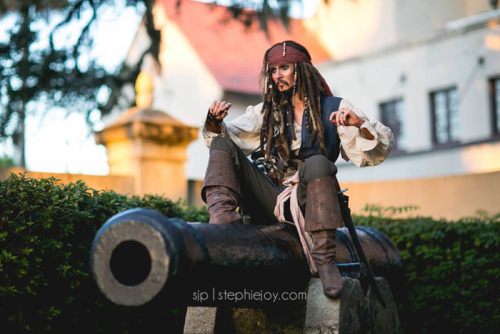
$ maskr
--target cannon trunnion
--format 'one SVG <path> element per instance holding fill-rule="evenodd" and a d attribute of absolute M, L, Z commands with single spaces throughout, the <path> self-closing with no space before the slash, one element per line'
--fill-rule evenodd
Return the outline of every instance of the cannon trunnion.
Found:
<path fill-rule="evenodd" d="M 235 299 L 227 298 L 228 294 L 238 292 L 251 294 L 304 292 L 311 277 L 294 225 L 289 224 L 253 225 L 244 224 L 216 225 L 201 223 L 187 223 L 179 219 L 170 219 L 155 211 L 147 209 L 131 209 L 111 217 L 97 233 L 92 246 L 90 258 L 91 269 L 99 288 L 109 300 L 119 305 L 136 306 L 146 303 L 154 298 L 159 298 L 167 305 L 232 305 Z M 358 227 L 357 232 L 370 264 L 377 275 L 387 277 L 399 271 L 401 264 L 398 250 L 384 234 L 366 227 Z M 337 229 L 337 261 L 339 268 L 344 275 L 355 275 L 359 268 L 358 259 L 346 229 Z M 261 303 L 260 299 L 244 298 L 239 305 Z"/>

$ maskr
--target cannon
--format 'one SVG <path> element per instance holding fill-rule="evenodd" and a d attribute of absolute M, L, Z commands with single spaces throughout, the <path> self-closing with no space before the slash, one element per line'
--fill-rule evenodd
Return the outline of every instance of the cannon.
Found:
<path fill-rule="evenodd" d="M 305 290 L 311 276 L 295 227 L 291 224 L 281 223 L 266 225 L 236 224 L 226 225 L 214 225 L 203 223 L 187 223 L 179 219 L 168 218 L 154 210 L 137 208 L 128 210 L 111 217 L 98 231 L 92 245 L 90 257 L 91 270 L 99 288 L 108 299 L 119 305 L 138 306 L 159 298 L 163 304 L 171 306 L 202 306 L 243 305 L 249 306 L 276 301 L 263 298 L 265 294 L 271 295 L 284 292 L 297 293 Z M 400 271 L 401 261 L 398 250 L 388 237 L 373 229 L 358 226 L 357 233 L 375 274 L 389 278 L 394 273 Z M 359 260 L 347 231 L 344 227 L 337 232 L 337 262 L 342 275 L 359 275 Z M 246 298 L 238 300 L 233 296 L 237 293 Z"/>

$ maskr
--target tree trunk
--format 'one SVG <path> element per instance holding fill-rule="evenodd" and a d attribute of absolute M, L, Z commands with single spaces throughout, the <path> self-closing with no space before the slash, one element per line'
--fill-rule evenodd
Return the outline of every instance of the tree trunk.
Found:
<path fill-rule="evenodd" d="M 21 106 L 19 113 L 20 120 L 19 121 L 19 127 L 20 127 L 18 135 L 18 148 L 20 152 L 19 167 L 23 168 L 24 170 L 26 167 L 26 155 L 25 134 L 25 121 L 26 117 L 25 108 L 25 101 L 22 101 Z"/>

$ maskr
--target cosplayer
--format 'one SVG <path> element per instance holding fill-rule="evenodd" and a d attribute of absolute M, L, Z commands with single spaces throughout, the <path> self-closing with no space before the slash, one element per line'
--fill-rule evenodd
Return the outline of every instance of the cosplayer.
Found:
<path fill-rule="evenodd" d="M 249 215 L 253 224 L 267 224 L 279 221 L 293 221 L 297 229 L 312 273 L 319 273 L 325 295 L 332 298 L 339 297 L 343 282 L 335 263 L 336 247 L 336 228 L 343 227 L 335 185 L 337 168 L 334 164 L 340 154 L 359 167 L 376 165 L 382 162 L 390 152 L 394 141 L 391 130 L 377 121 L 372 121 L 345 99 L 334 97 L 325 80 L 311 63 L 311 58 L 307 50 L 301 45 L 292 41 L 286 41 L 275 45 L 265 52 L 261 76 L 263 84 L 264 101 L 256 106 L 249 106 L 244 114 L 230 122 L 224 122 L 231 104 L 224 101 L 216 101 L 210 107 L 202 134 L 211 152 L 202 191 L 202 198 L 207 204 L 211 224 L 228 224 L 241 221 L 242 214 Z M 251 154 L 260 165 L 253 163 L 246 157 Z"/>

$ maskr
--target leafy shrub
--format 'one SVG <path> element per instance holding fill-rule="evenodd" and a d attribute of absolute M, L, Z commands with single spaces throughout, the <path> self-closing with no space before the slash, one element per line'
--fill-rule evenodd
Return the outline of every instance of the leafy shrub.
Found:
<path fill-rule="evenodd" d="M 353 219 L 357 225 L 369 226 L 386 234 L 396 245 L 400 251 L 404 267 L 403 272 L 404 277 L 402 290 L 396 298 L 399 303 L 399 314 L 404 333 L 439 333 L 445 330 L 450 333 L 496 333 L 500 327 L 500 265 L 500 215 L 490 216 L 481 213 L 475 218 L 465 218 L 457 222 L 437 221 L 430 218 L 389 219 L 379 216 L 357 216 Z"/>
<path fill-rule="evenodd" d="M 169 217 L 177 217 L 190 221 L 208 221 L 208 213 L 203 209 L 188 208 L 163 197 L 150 195 L 129 197 L 110 191 L 99 191 L 89 188 L 81 181 L 64 185 L 58 184 L 56 178 L 38 179 L 28 178 L 23 174 L 11 174 L 8 179 L 0 181 L 0 325 L 3 333 L 51 330 L 61 332 L 85 331 L 90 333 L 99 331 L 110 332 L 143 331 L 157 323 L 159 319 L 169 319 L 182 327 L 183 320 L 178 310 L 156 310 L 149 306 L 130 310 L 113 305 L 100 294 L 90 274 L 88 264 L 90 247 L 96 232 L 105 221 L 113 215 L 126 209 L 136 207 L 146 207 L 154 209 Z"/>
<path fill-rule="evenodd" d="M 15 164 L 14 160 L 10 157 L 4 154 L 3 156 L 0 156 L 0 168 L 7 167 L 13 167 Z"/>
<path fill-rule="evenodd" d="M 208 214 L 205 209 L 190 208 L 159 196 L 128 197 L 109 191 L 99 191 L 88 188 L 82 181 L 65 185 L 57 184 L 56 179 L 33 179 L 20 175 L 11 174 L 9 178 L 0 182 L 0 326 L 2 333 L 36 331 L 69 332 L 140 333 L 153 332 L 160 328 L 169 333 L 182 332 L 184 317 L 184 309 L 165 310 L 152 302 L 140 307 L 127 308 L 114 305 L 101 295 L 89 272 L 88 262 L 91 243 L 98 229 L 109 217 L 128 208 L 147 207 L 157 210 L 169 217 L 177 217 L 190 221 L 208 221 Z M 396 297 L 399 303 L 399 314 L 405 333 L 438 333 L 445 329 L 451 333 L 495 333 L 500 326 L 499 302 L 500 298 L 500 252 L 500 215 L 489 216 L 484 213 L 475 218 L 469 218 L 454 222 L 438 221 L 428 218 L 390 219 L 383 216 L 401 211 L 397 208 L 376 208 L 376 216 L 354 216 L 355 224 L 374 228 L 388 235 L 399 248 L 404 266 L 403 287 Z"/>

